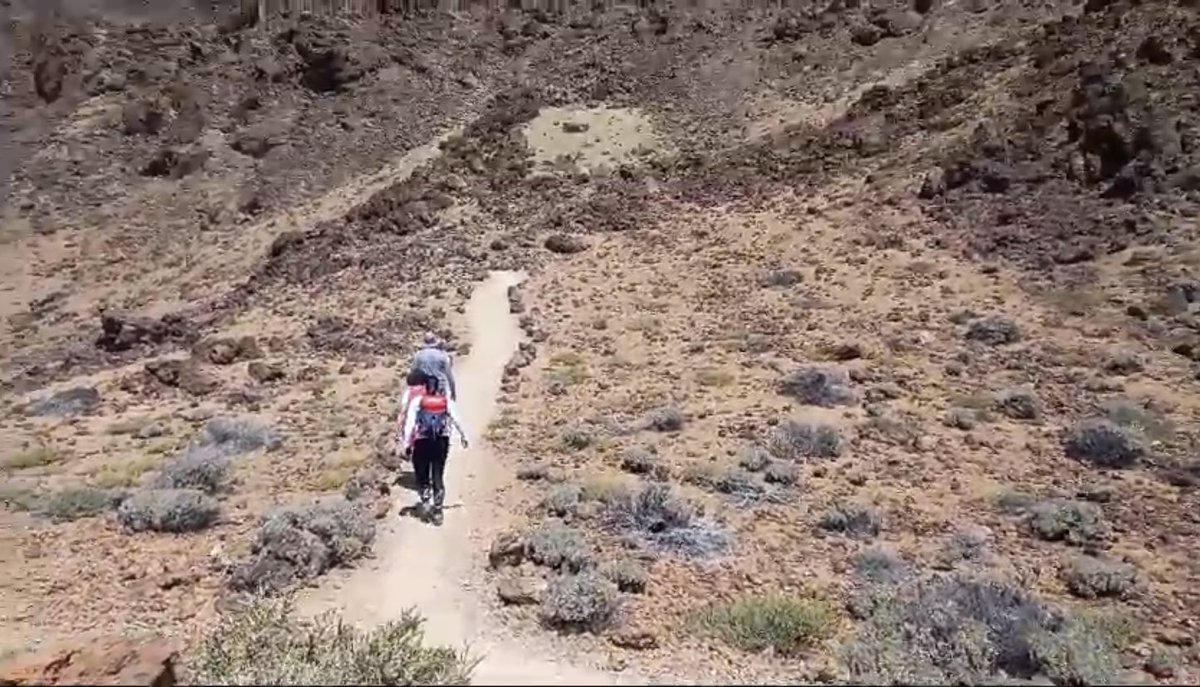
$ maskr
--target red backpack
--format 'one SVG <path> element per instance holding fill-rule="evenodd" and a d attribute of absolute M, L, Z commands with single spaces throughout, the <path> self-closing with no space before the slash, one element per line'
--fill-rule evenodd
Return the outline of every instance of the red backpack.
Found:
<path fill-rule="evenodd" d="M 425 394 L 419 398 L 419 405 L 416 418 L 416 438 L 428 438 L 446 436 L 448 432 L 448 401 L 445 396 Z"/>

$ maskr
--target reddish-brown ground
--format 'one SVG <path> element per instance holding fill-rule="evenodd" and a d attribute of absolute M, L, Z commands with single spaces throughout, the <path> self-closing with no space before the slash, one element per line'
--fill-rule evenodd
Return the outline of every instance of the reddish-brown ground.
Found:
<path fill-rule="evenodd" d="M 3 650 L 23 650 L 35 639 L 143 627 L 191 638 L 218 609 L 232 561 L 245 554 L 259 517 L 273 506 L 336 491 L 371 466 L 399 367 L 426 328 L 461 339 L 460 311 L 473 282 L 491 269 L 527 269 L 519 306 L 531 345 L 513 363 L 502 400 L 505 416 L 488 434 L 515 477 L 504 497 L 519 532 L 551 518 L 543 499 L 582 486 L 586 498 L 553 516 L 582 531 L 596 559 L 641 555 L 650 577 L 645 593 L 628 595 L 617 629 L 565 639 L 614 663 L 698 678 L 760 679 L 846 676 L 835 647 L 855 635 L 860 621 L 841 611 L 825 636 L 798 657 L 744 652 L 691 629 L 696 607 L 771 591 L 822 594 L 844 607 L 863 587 L 853 556 L 880 546 L 920 573 L 983 570 L 1071 609 L 1100 609 L 1135 620 L 1139 631 L 1118 650 L 1123 666 L 1171 683 L 1193 680 L 1198 536 L 1195 451 L 1200 334 L 1196 215 L 1200 202 L 1200 16 L 1187 2 L 833 4 L 779 11 L 434 14 L 367 22 L 307 18 L 266 29 L 197 24 L 148 29 L 113 23 L 43 26 L 18 23 L 3 120 L 16 160 L 3 213 L 0 364 L 6 409 L 0 525 Z M 213 415 L 257 414 L 285 435 L 281 449 L 238 461 L 216 525 L 196 535 L 125 534 L 102 508 L 54 519 L 44 502 L 66 488 L 137 489 Z M 587 494 L 627 486 L 631 450 L 654 450 L 657 473 L 729 538 L 721 555 L 703 560 L 647 550 L 614 532 Z M 789 420 L 833 427 L 842 437 L 838 456 L 795 460 L 796 486 L 768 485 L 758 470 L 730 475 L 747 451 Z M 1099 509 L 1107 533 L 1082 547 L 1032 537 L 1027 517 L 996 505 L 1019 491 L 1033 500 L 1082 500 Z M 1078 423 L 1107 414 L 1147 447 L 1133 466 L 1108 470 L 1067 455 L 1066 438 Z M 1081 549 L 1134 566 L 1139 586 L 1121 598 L 1077 599 L 1062 572 Z M 781 381 L 807 364 L 843 368 L 855 399 L 817 408 L 786 394 Z M 817 524 L 832 506 L 868 504 L 883 516 L 872 542 L 826 533 Z M 73 387 L 95 387 L 99 399 L 80 417 L 29 414 L 27 403 Z M 252 335 L 259 354 L 214 361 L 201 341 Z M 987 541 L 983 562 L 947 562 L 945 549 L 968 529 Z M 1004 317 L 1020 336 L 989 343 L 967 334 L 983 316 Z M 101 315 L 144 318 L 135 338 L 104 337 Z M 517 632 L 535 627 L 534 609 L 496 606 Z M 1028 393 L 1037 412 L 1021 414 L 994 401 L 1007 392 Z M 662 408 L 681 413 L 663 432 L 638 427 Z M 552 573 L 528 564 L 520 575 L 541 580 Z"/>

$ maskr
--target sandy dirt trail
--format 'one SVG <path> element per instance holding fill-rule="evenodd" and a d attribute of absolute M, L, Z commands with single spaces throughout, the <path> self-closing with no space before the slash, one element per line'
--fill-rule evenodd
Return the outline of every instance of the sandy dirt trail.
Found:
<path fill-rule="evenodd" d="M 427 641 L 455 646 L 467 645 L 475 656 L 483 657 L 472 684 L 492 685 L 569 684 L 580 685 L 635 684 L 640 682 L 630 675 L 576 667 L 547 658 L 548 652 L 500 635 L 487 624 L 476 585 L 485 562 L 487 545 L 495 523 L 494 487 L 503 475 L 483 437 L 496 407 L 503 369 L 521 339 L 517 318 L 508 312 L 507 288 L 521 280 L 518 274 L 498 271 L 476 288 L 465 313 L 470 327 L 471 353 L 455 365 L 462 413 L 474 443 L 465 451 L 455 444 L 447 467 L 447 505 L 444 524 L 439 528 L 395 512 L 415 502 L 415 495 L 403 490 L 392 495 L 398 501 L 377 535 L 376 556 L 358 567 L 333 573 L 321 587 L 299 598 L 300 610 L 313 614 L 335 609 L 347 621 L 366 628 L 400 616 L 405 609 L 415 607 L 426 619 Z"/>

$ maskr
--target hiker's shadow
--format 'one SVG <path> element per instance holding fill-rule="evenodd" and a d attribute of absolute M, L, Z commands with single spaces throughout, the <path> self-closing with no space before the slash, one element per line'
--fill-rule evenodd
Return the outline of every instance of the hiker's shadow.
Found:
<path fill-rule="evenodd" d="M 407 490 L 415 493 L 419 491 L 416 480 L 415 471 L 401 468 L 394 479 L 395 484 Z"/>

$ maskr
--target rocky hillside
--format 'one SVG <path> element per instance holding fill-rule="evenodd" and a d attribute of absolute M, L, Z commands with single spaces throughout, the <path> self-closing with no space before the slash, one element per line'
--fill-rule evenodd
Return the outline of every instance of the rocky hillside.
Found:
<path fill-rule="evenodd" d="M 514 480 L 502 495 L 514 522 L 492 549 L 493 612 L 517 633 L 562 633 L 561 644 L 648 673 L 734 680 L 951 681 L 1008 678 L 1071 684 L 1140 679 L 1185 683 L 1195 679 L 1196 413 L 1200 353 L 1195 218 L 1200 202 L 1200 15 L 1187 2 L 1008 2 L 816 3 L 776 11 L 673 9 L 435 14 L 359 22 L 304 17 L 270 29 L 199 23 L 151 29 L 125 24 L 18 26 L 4 125 L 19 146 L 2 228 L 4 443 L 0 546 L 17 553 L 0 565 L 8 625 L 2 648 L 147 624 L 192 646 L 209 621 L 248 593 L 281 594 L 370 552 L 377 518 L 393 517 L 389 456 L 381 442 L 397 367 L 426 328 L 460 340 L 460 311 L 474 281 L 491 269 L 527 269 L 531 278 L 510 300 L 529 338 L 506 374 L 503 419 L 488 430 Z"/>

